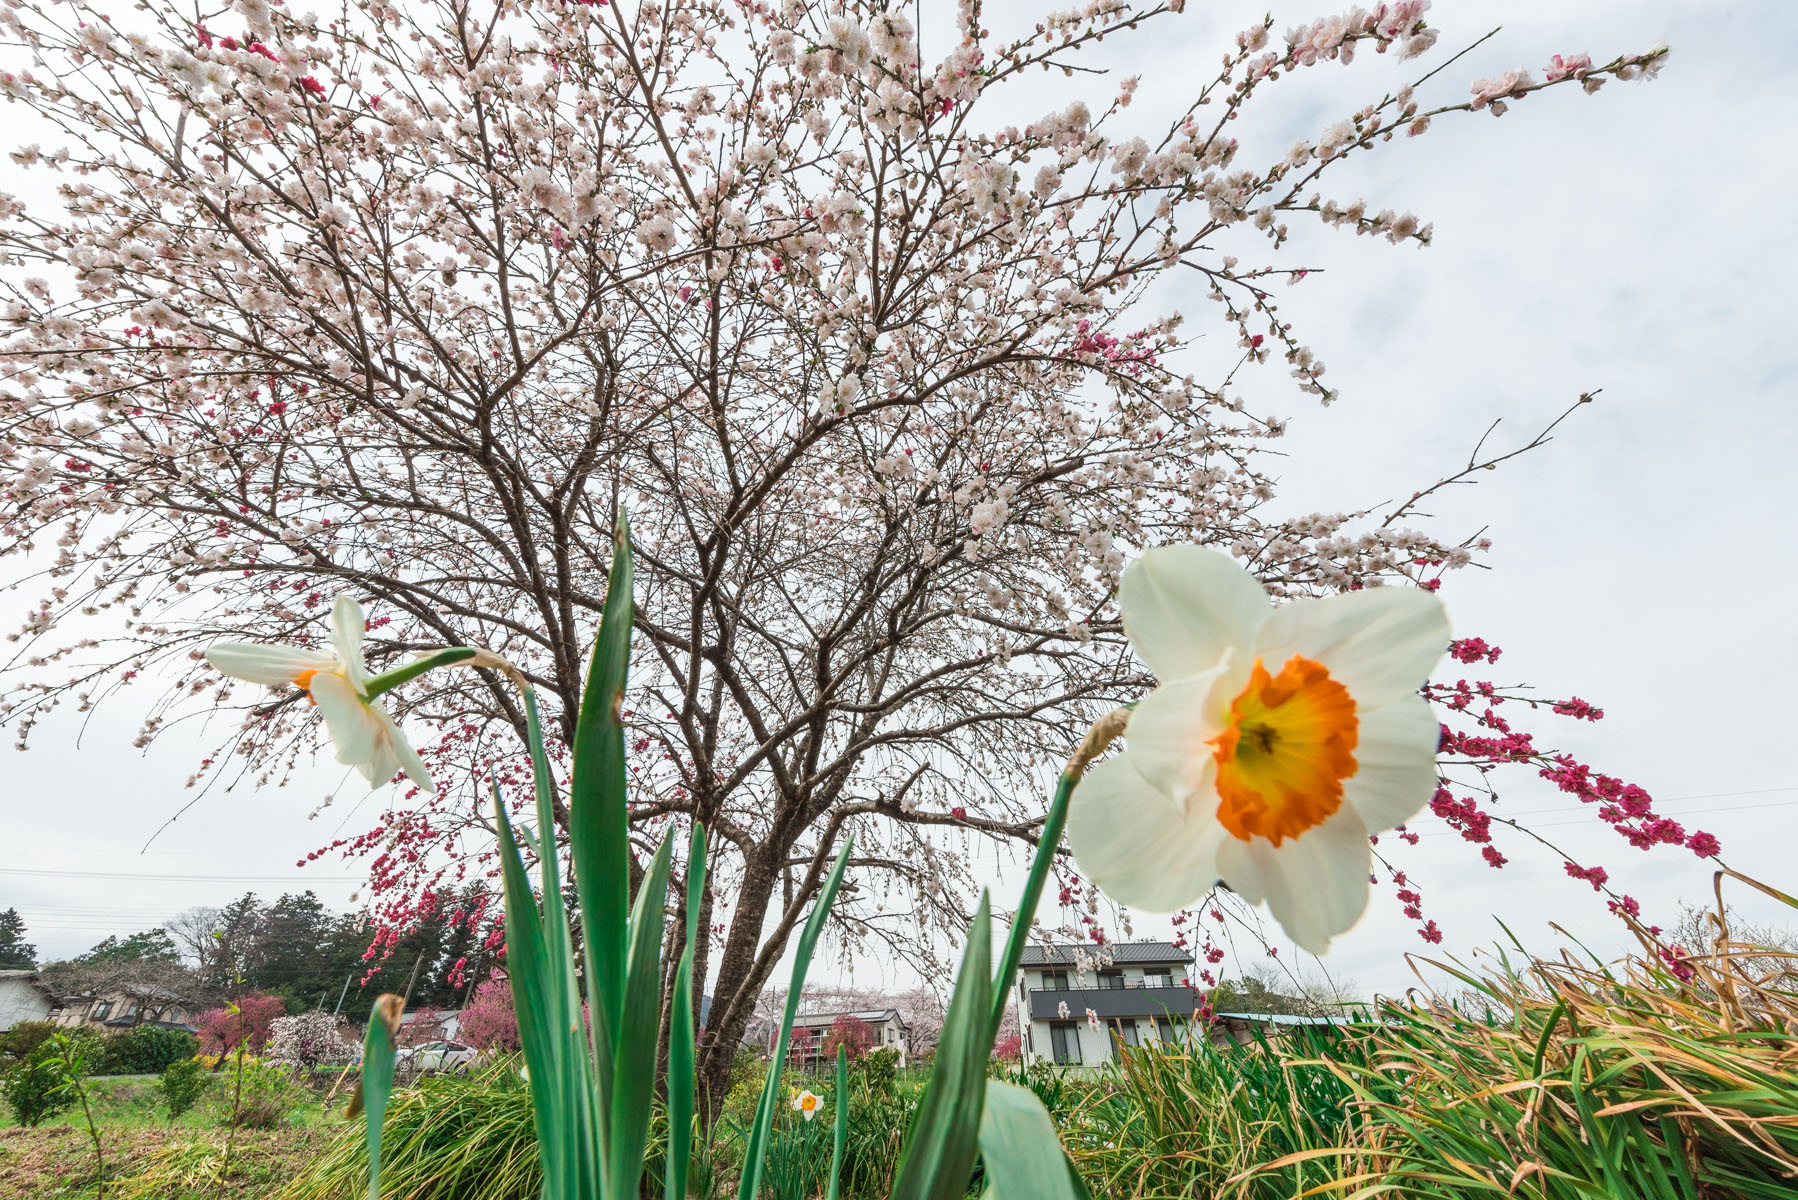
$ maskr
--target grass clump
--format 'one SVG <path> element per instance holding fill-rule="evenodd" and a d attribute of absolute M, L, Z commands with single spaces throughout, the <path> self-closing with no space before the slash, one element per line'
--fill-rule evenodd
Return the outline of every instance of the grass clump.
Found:
<path fill-rule="evenodd" d="M 1789 1200 L 1798 1184 L 1798 956 L 1731 941 L 1722 927 L 1710 953 L 1668 960 L 1651 941 L 1648 954 L 1612 968 L 1566 956 L 1483 977 L 1458 972 L 1458 978 L 1493 1007 L 1491 1020 L 1470 1020 L 1443 1006 L 1388 1008 L 1387 1022 L 1362 1034 L 1360 1063 L 1336 1063 L 1335 1071 L 1356 1090 L 1357 1118 L 1341 1159 L 1340 1193 L 1366 1198 L 1393 1187 L 1417 1197 L 1520 1196 L 1551 1200 L 1623 1195 L 1651 1200 Z M 1750 973 L 1748 963 L 1780 965 Z"/>
<path fill-rule="evenodd" d="M 454 1200 L 477 1196 L 485 1200 L 538 1200 L 542 1178 L 529 1091 L 512 1060 L 502 1060 L 473 1076 L 427 1075 L 416 1086 L 392 1092 L 383 1124 L 381 1192 L 416 1200 Z M 360 1125 L 345 1125 L 325 1150 L 278 1194 L 280 1200 L 334 1200 L 363 1193 L 367 1189 L 368 1160 Z"/>

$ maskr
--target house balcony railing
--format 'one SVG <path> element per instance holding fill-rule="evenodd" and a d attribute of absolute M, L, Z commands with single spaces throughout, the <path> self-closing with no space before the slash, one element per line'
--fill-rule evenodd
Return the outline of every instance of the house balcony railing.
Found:
<path fill-rule="evenodd" d="M 1188 1017 L 1201 1004 L 1201 994 L 1189 985 L 1141 985 L 1121 987 L 1070 988 L 1065 990 L 1029 990 L 1028 995 L 1031 1020 L 1084 1020 L 1089 1009 L 1102 1019 L 1162 1016 Z M 1060 1016 L 1060 1006 L 1067 1004 L 1068 1017 Z"/>

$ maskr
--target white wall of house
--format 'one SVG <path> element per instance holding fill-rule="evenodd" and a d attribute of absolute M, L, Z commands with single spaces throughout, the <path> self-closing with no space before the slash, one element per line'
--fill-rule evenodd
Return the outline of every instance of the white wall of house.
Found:
<path fill-rule="evenodd" d="M 1099 1029 L 1092 1028 L 1080 990 L 1105 987 L 1101 973 L 1118 979 L 1125 989 L 1162 986 L 1180 986 L 1187 981 L 1191 968 L 1188 963 L 1156 964 L 1125 963 L 1101 967 L 1091 963 L 1083 973 L 1071 957 L 1065 964 L 1032 965 L 1021 970 L 1012 994 L 1024 1043 L 1021 1049 L 1025 1061 L 1056 1062 L 1055 1031 L 1058 1024 L 1077 1058 L 1069 1058 L 1069 1065 L 1097 1066 L 1112 1060 L 1112 1038 L 1119 1035 L 1129 1044 L 1132 1040 L 1129 1024 L 1102 1021 Z M 1059 977 L 1066 982 L 1068 1015 L 1065 1020 L 1031 1019 L 1030 994 L 1045 993 L 1052 997 L 1063 988 L 1053 986 Z M 1181 1038 L 1183 1033 L 1180 1023 L 1171 1021 L 1164 1028 L 1152 1015 L 1120 1019 L 1134 1022 L 1134 1044 Z"/>
<path fill-rule="evenodd" d="M 0 1031 L 6 1030 L 21 1022 L 46 1020 L 51 1012 L 50 1001 L 33 983 L 27 974 L 0 974 Z"/>
<path fill-rule="evenodd" d="M 1070 1006 L 1071 1035 L 1075 1038 L 1079 1065 L 1096 1066 L 1111 1060 L 1113 1032 L 1129 1041 L 1128 1027 L 1117 1027 L 1117 1023 L 1105 1023 L 1101 1029 L 1094 1030 L 1082 1011 Z M 1037 1020 L 1028 1022 L 1029 1033 L 1022 1051 L 1026 1061 L 1056 1062 L 1054 1050 L 1054 1026 L 1060 1024 L 1066 1026 L 1070 1023 Z M 1134 1017 L 1137 1045 L 1163 1039 L 1166 1031 L 1176 1043 L 1185 1035 L 1181 1024 L 1171 1022 L 1168 1031 L 1161 1030 L 1152 1018 Z"/>

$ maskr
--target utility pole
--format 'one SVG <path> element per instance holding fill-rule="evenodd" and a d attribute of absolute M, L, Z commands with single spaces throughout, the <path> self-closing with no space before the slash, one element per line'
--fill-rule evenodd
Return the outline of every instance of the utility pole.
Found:
<path fill-rule="evenodd" d="M 415 960 L 402 1001 L 402 1011 L 408 1004 L 422 963 L 423 951 Z"/>
<path fill-rule="evenodd" d="M 342 1004 L 347 994 L 347 990 L 350 983 L 354 977 L 354 972 L 351 972 L 346 978 L 344 985 L 340 992 L 340 996 L 332 1015 L 335 1021 L 341 1010 Z"/>

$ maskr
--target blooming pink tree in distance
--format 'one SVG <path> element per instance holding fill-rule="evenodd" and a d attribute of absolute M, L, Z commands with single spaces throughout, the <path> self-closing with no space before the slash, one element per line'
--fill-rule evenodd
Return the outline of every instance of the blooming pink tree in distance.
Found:
<path fill-rule="evenodd" d="M 316 645 L 334 594 L 364 602 L 371 670 L 439 644 L 485 645 L 521 665 L 568 736 L 620 511 L 636 537 L 639 611 L 626 722 L 640 838 L 701 818 L 715 841 L 698 967 L 714 998 L 699 1065 L 717 1097 L 750 1012 L 842 837 L 856 833 L 855 882 L 834 913 L 843 937 L 906 951 L 961 928 L 973 880 L 961 836 L 1033 841 L 1049 776 L 1087 721 L 1144 689 L 1109 601 L 1127 555 L 1160 542 L 1203 541 L 1231 551 L 1282 599 L 1363 586 L 1433 586 L 1485 547 L 1394 512 L 1271 517 L 1264 454 L 1284 427 L 1237 398 L 1242 374 L 1269 367 L 1324 404 L 1337 395 L 1277 305 L 1307 269 L 1283 250 L 1292 222 L 1311 220 L 1417 247 L 1432 234 L 1418 217 L 1322 190 L 1335 164 L 1471 112 L 1655 72 L 1663 51 L 1455 83 L 1452 70 L 1370 99 L 1297 144 L 1270 144 L 1249 119 L 1263 93 L 1376 54 L 1416 59 L 1436 47 L 1424 0 L 1371 5 L 1280 33 L 1255 25 L 1167 82 L 1191 102 L 1157 128 L 1129 108 L 1139 80 L 1076 70 L 1100 40 L 1156 39 L 1186 5 L 926 6 L 874 1 L 351 0 L 322 18 L 263 0 L 240 0 L 199 22 L 178 7 L 0 2 L 5 95 L 26 138 L 0 209 L 0 538 L 18 571 L 42 570 L 0 701 L 21 744 L 48 712 L 147 686 L 141 744 L 188 712 L 233 705 L 242 719 L 189 781 L 275 785 L 319 738 L 303 696 L 223 682 L 199 658 L 216 638 Z M 434 798 L 408 788 L 365 832 L 319 849 L 365 860 L 386 926 L 492 868 L 488 781 L 522 804 L 521 710 L 501 679 L 440 671 L 392 696 L 440 786 Z M 1469 782 L 1507 761 L 1546 771 L 1650 841 L 1674 840 L 1621 785 L 1554 757 L 1499 719 L 1513 692 L 1450 681 L 1437 687 Z M 1438 811 L 1477 841 L 1501 820 L 1477 788 L 1447 784 Z M 1015 123 L 989 114 L 1042 70 L 1064 71 L 1051 104 Z M 1204 299 L 1188 316 L 1155 289 L 1173 276 Z"/>
<path fill-rule="evenodd" d="M 458 1037 L 481 1050 L 493 1049 L 515 1051 L 522 1047 L 511 985 L 507 980 L 489 980 L 477 985 L 469 1003 L 460 1010 L 458 1022 Z"/>
<path fill-rule="evenodd" d="M 194 1019 L 200 1034 L 202 1052 L 212 1055 L 224 1055 L 235 1051 L 238 1046 L 246 1043 L 251 1051 L 259 1053 L 272 1037 L 274 1022 L 285 1015 L 285 1004 L 279 996 L 256 992 L 245 995 L 236 1002 L 237 1012 L 225 1006 L 205 1011 Z"/>
<path fill-rule="evenodd" d="M 825 1036 L 822 1048 L 822 1056 L 827 1062 L 834 1060 L 839 1048 L 845 1049 L 850 1060 L 858 1059 L 867 1053 L 876 1044 L 876 1031 L 869 1022 L 852 1014 L 844 1014 L 837 1017 Z"/>

